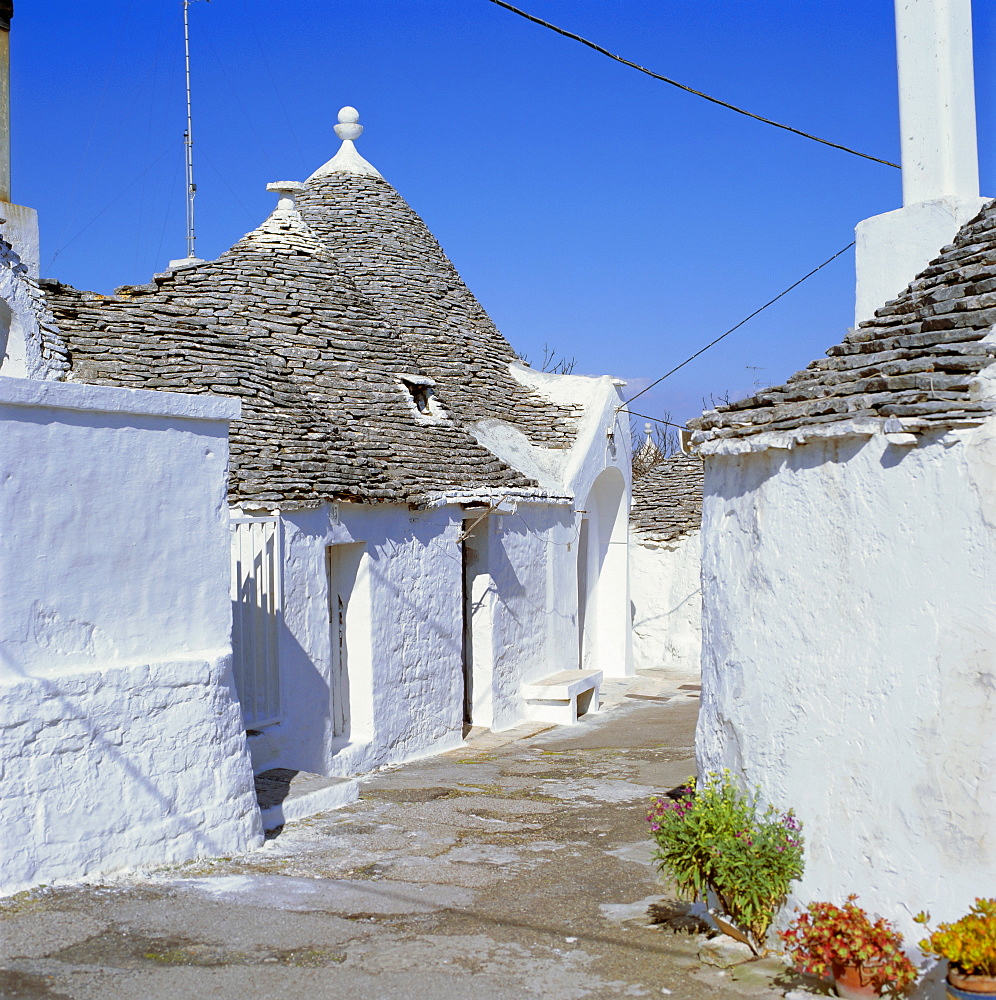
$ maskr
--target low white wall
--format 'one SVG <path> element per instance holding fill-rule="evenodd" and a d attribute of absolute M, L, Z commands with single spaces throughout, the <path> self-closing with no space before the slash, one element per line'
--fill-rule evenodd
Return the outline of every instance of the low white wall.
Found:
<path fill-rule="evenodd" d="M 996 885 L 996 450 L 993 423 L 981 429 L 928 437 L 912 449 L 889 445 L 881 436 L 810 443 L 793 449 L 706 459 L 703 522 L 703 697 L 697 737 L 700 769 L 733 768 L 779 807 L 795 807 L 806 826 L 806 874 L 796 891 L 796 900 L 834 899 L 856 891 L 865 906 L 897 920 L 904 933 L 915 934 L 912 915 L 925 908 L 938 920 L 955 918 Z"/>
<path fill-rule="evenodd" d="M 262 843 L 258 806 L 253 793 L 238 706 L 229 689 L 230 660 L 227 655 L 214 661 L 194 659 L 100 668 L 48 677 L 1 680 L 0 771 L 3 793 L 0 803 L 0 894 L 14 893 L 35 885 L 145 864 L 180 862 L 194 857 L 230 854 Z"/>
<path fill-rule="evenodd" d="M 630 543 L 630 590 L 632 602 L 634 664 L 636 669 L 666 669 L 681 673 L 698 673 L 701 650 L 701 536 L 697 529 L 670 541 L 653 542 L 634 529 Z"/>
<path fill-rule="evenodd" d="M 228 421 L 237 413 L 237 403 L 212 398 L 0 377 L 0 757 L 5 767 L 0 826 L 10 834 L 1 838 L 0 890 L 129 865 L 243 849 L 259 840 L 259 822 L 238 711 L 229 688 L 230 626 L 228 532 L 225 496 Z"/>

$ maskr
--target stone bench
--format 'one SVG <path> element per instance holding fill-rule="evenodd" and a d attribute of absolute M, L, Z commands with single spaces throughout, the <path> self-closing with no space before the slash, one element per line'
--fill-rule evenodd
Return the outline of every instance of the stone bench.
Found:
<path fill-rule="evenodd" d="M 599 711 L 599 691 L 603 676 L 600 670 L 566 670 L 523 684 L 522 692 L 526 703 L 526 718 L 535 721 L 546 721 L 564 725 L 576 724 L 580 716 Z"/>

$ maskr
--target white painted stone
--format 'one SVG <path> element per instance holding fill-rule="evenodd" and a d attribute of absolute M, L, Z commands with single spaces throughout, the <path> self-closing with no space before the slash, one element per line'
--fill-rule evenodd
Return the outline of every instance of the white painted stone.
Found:
<path fill-rule="evenodd" d="M 569 669 L 523 684 L 522 693 L 526 703 L 527 719 L 539 721 L 548 721 L 564 725 L 576 725 L 581 717 L 599 712 L 599 694 L 602 678 L 602 671 Z"/>
<path fill-rule="evenodd" d="M 855 326 L 872 317 L 875 310 L 896 297 L 985 204 L 979 193 L 971 13 L 971 0 L 895 0 L 903 194 L 903 208 L 862 221 L 855 230 L 856 293 Z"/>
<path fill-rule="evenodd" d="M 911 915 L 924 908 L 937 920 L 955 919 L 996 877 L 996 768 L 996 613 L 996 420 L 976 429 L 921 434 L 917 446 L 896 448 L 884 436 L 812 439 L 789 450 L 716 455 L 706 459 L 703 522 L 703 690 L 697 737 L 700 770 L 730 767 L 773 804 L 795 808 L 806 829 L 806 869 L 790 903 L 860 894 L 862 905 L 893 919 L 907 936 L 919 933 Z"/>
<path fill-rule="evenodd" d="M 0 893 L 143 863 L 153 863 L 242 850 L 262 842 L 239 708 L 231 691 L 226 482 L 228 417 L 238 411 L 229 400 L 0 377 L 0 745 L 4 792 L 0 800 Z"/>
<path fill-rule="evenodd" d="M 974 199 L 979 195 L 971 0 L 895 0 L 895 10 L 904 206 L 908 206 L 941 198 Z"/>
<path fill-rule="evenodd" d="M 285 181 L 269 182 L 266 187 L 267 191 L 279 193 L 278 203 L 275 212 L 296 212 L 296 196 L 305 189 L 305 185 L 301 182 Z"/>
<path fill-rule="evenodd" d="M 8 202 L 0 202 L 0 219 L 6 220 L 0 226 L 0 233 L 12 246 L 14 251 L 25 265 L 29 276 L 36 280 L 40 275 L 40 237 L 37 211 L 32 208 Z"/>
<path fill-rule="evenodd" d="M 871 318 L 876 310 L 899 295 L 906 287 L 954 238 L 958 230 L 975 216 L 989 200 L 976 197 L 937 197 L 864 220 L 855 229 L 856 296 L 855 325 Z"/>
<path fill-rule="evenodd" d="M 269 831 L 277 828 L 287 823 L 302 819 L 324 812 L 341 808 L 357 800 L 359 796 L 359 784 L 358 780 L 340 779 L 333 779 L 332 783 L 328 783 L 305 794 L 287 799 L 260 812 L 263 829 Z"/>
<path fill-rule="evenodd" d="M 631 531 L 630 556 L 630 589 L 633 607 L 633 653 L 635 669 L 666 669 L 687 673 L 698 672 L 701 649 L 701 583 L 700 579 L 701 539 L 698 529 L 671 541 L 652 542 L 636 529 Z"/>
<path fill-rule="evenodd" d="M 0 333 L 0 376 L 41 378 L 57 377 L 65 366 L 43 356 L 43 327 L 54 329 L 54 322 L 34 275 L 37 271 L 37 218 L 33 210 L 6 204 L 6 210 L 21 209 L 21 215 L 14 217 L 12 212 L 8 212 L 17 223 L 0 226 Z M 17 246 L 24 250 L 24 258 L 18 251 Z"/>
<path fill-rule="evenodd" d="M 339 122 L 333 129 L 342 141 L 342 145 L 334 157 L 316 170 L 307 180 L 311 180 L 337 172 L 377 177 L 383 176 L 359 154 L 353 142 L 362 134 L 364 127 L 359 124 L 359 113 L 353 108 L 348 106 L 341 109 L 338 116 Z"/>

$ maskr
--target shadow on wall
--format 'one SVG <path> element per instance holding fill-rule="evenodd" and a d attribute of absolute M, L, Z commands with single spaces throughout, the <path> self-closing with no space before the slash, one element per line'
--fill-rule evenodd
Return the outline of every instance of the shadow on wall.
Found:
<path fill-rule="evenodd" d="M 671 616 L 685 608 L 696 598 L 700 598 L 702 588 L 698 588 L 671 608 L 658 614 L 644 616 L 644 617 L 636 621 L 637 609 L 636 603 L 631 601 L 631 615 L 634 629 L 639 630 L 647 627 L 656 622 L 663 622 L 669 620 Z"/>
<path fill-rule="evenodd" d="M 443 536 L 458 529 L 447 522 L 423 517 L 407 521 L 412 531 L 399 540 L 396 517 L 367 516 L 358 520 L 357 532 L 365 540 L 327 544 L 329 532 L 296 524 L 296 531 L 306 539 L 307 564 L 294 566 L 295 585 L 288 583 L 279 620 L 279 664 L 283 702 L 281 720 L 250 738 L 255 771 L 279 768 L 328 774 L 331 760 L 348 749 L 367 745 L 374 754 L 383 751 L 403 757 L 406 744 L 416 740 L 419 749 L 462 729 L 462 559 L 459 545 Z M 443 596 L 453 593 L 452 613 L 443 620 L 439 611 Z M 436 697 L 412 697 L 409 687 L 425 694 L 438 686 L 447 689 Z M 364 757 L 364 767 L 377 765 Z M 451 704 L 454 717 L 446 724 Z M 288 621 L 302 633 L 300 640 Z"/>
<path fill-rule="evenodd" d="M 7 833 L 22 827 L 17 839 L 26 834 L 37 859 L 30 870 L 13 879 L 9 870 L 10 858 L 3 859 L 3 882 L 33 882 L 41 878 L 77 877 L 107 869 L 101 866 L 112 857 L 112 869 L 135 863 L 159 863 L 222 854 L 252 846 L 250 836 L 242 846 L 223 841 L 204 829 L 203 802 L 177 803 L 178 793 L 167 786 L 178 783 L 182 795 L 185 763 L 164 752 L 153 757 L 171 765 L 162 772 L 162 782 L 135 762 L 151 755 L 145 747 L 129 749 L 129 705 L 114 704 L 121 711 L 109 719 L 114 728 L 100 726 L 87 696 L 113 689 L 114 674 L 136 681 L 133 692 L 124 684 L 125 694 L 141 695 L 143 724 L 154 723 L 156 715 L 166 716 L 175 703 L 157 704 L 156 672 L 172 671 L 160 680 L 171 693 L 182 680 L 174 671 L 189 666 L 188 686 L 200 684 L 232 696 L 231 711 L 233 718 L 239 707 L 231 687 L 230 659 L 194 659 L 157 668 L 156 664 L 105 664 L 53 678 L 28 674 L 0 651 L 0 667 L 11 685 L 32 684 L 30 707 L 40 712 L 34 720 L 42 730 L 55 726 L 63 731 L 57 737 L 67 753 L 77 757 L 84 751 L 83 773 L 92 779 L 92 786 L 81 783 L 77 774 L 67 787 L 62 775 L 58 785 L 72 799 L 61 802 L 45 799 L 44 780 L 35 772 L 32 791 L 31 816 L 26 823 L 5 811 L 18 801 L 8 793 L 0 807 Z M 134 837 L 137 827 L 176 824 L 176 831 L 164 837 L 159 855 L 139 842 L 129 862 L 120 857 Z M 87 832 L 100 823 L 93 820 L 106 807 L 108 827 L 87 837 L 76 828 L 71 837 L 50 828 L 49 818 L 60 817 L 69 825 L 80 820 L 80 809 L 88 810 Z M 47 845 L 71 871 L 46 869 Z M 205 718 L 217 723 L 224 711 L 218 705 L 204 711 Z M 76 865 L 63 849 L 67 843 L 82 849 Z M 85 689 L 77 698 L 63 690 L 66 684 Z M 170 845 L 181 840 L 189 846 L 178 853 L 169 850 Z M 59 768 L 56 755 L 46 757 L 53 770 Z M 208 793 L 198 782 L 190 782 L 192 790 Z M 225 801 L 237 798 L 240 789 L 232 788 Z M 95 680 L 92 688 L 80 682 L 81 677 Z M 229 736 L 237 736 L 241 731 L 234 725 Z M 57 711 L 45 705 L 54 701 Z"/>
<path fill-rule="evenodd" d="M 704 488 L 706 495 L 727 499 L 739 498 L 758 490 L 770 479 L 784 471 L 794 472 L 807 470 L 830 464 L 841 465 L 852 459 L 869 441 L 869 437 L 823 438 L 788 449 L 769 449 L 763 452 L 751 452 L 740 455 L 706 456 L 707 473 Z"/>

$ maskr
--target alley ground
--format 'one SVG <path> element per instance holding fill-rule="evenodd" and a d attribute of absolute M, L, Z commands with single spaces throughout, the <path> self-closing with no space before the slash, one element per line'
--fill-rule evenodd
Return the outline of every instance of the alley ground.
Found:
<path fill-rule="evenodd" d="M 347 998 L 351 1000 L 496 1000 L 655 997 L 695 1000 L 740 996 L 771 999 L 794 985 L 769 966 L 722 971 L 698 960 L 699 940 L 652 924 L 647 907 L 669 897 L 654 871 L 644 815 L 650 795 L 675 786 L 694 770 L 693 739 L 699 698 L 689 679 L 647 674 L 632 684 L 608 689 L 610 709 L 573 727 L 478 737 L 456 752 L 377 773 L 364 781 L 358 803 L 289 825 L 251 855 L 149 871 L 73 888 L 48 888 L 0 901 L 0 999 L 145 1000 L 241 1000 Z"/>

